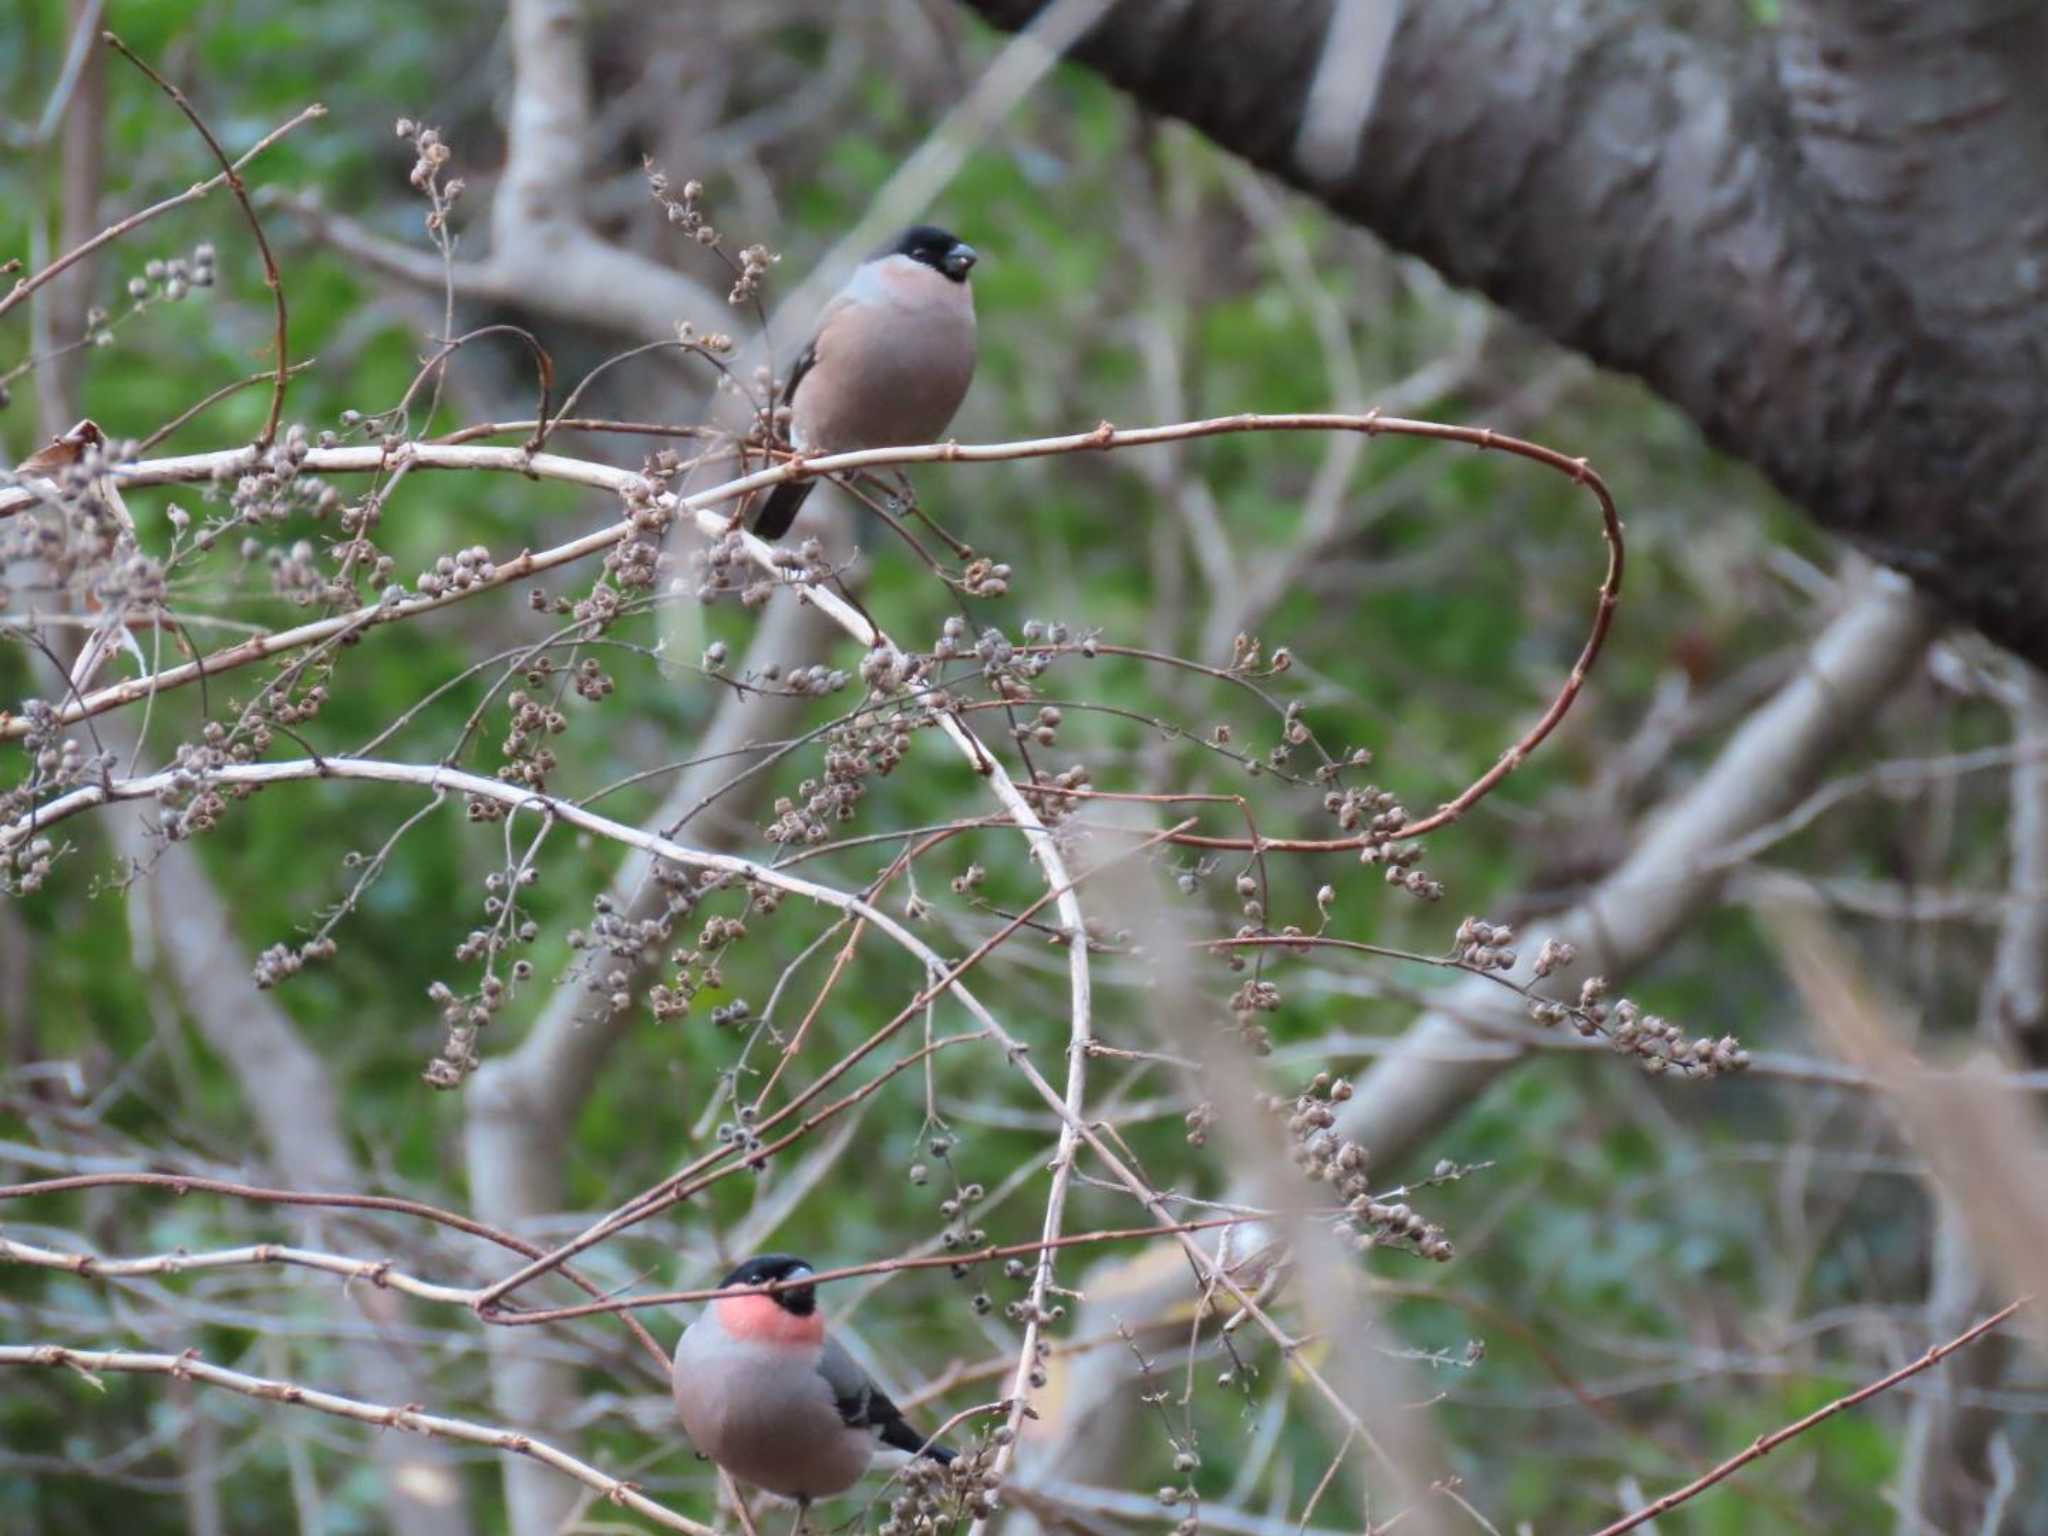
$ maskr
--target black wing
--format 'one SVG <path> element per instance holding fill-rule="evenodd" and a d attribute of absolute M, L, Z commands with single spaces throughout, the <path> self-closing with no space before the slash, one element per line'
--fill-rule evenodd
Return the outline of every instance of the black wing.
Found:
<path fill-rule="evenodd" d="M 754 531 L 758 537 L 768 540 L 780 539 L 788 532 L 804 502 L 814 488 L 814 480 L 785 481 L 772 489 L 755 522 Z"/>
<path fill-rule="evenodd" d="M 817 359 L 816 338 L 807 344 L 794 363 L 781 396 L 781 402 L 786 405 L 792 402 L 798 384 L 815 366 Z"/>
<path fill-rule="evenodd" d="M 756 520 L 754 531 L 761 539 L 779 539 L 788 531 L 816 482 L 806 480 L 782 483 L 771 490 Z M 798 356 L 781 394 L 782 404 L 791 403 L 798 384 L 815 366 L 817 359 L 815 338 Z"/>
<path fill-rule="evenodd" d="M 840 1419 L 850 1428 L 874 1430 L 883 1444 L 913 1454 L 921 1453 L 943 1465 L 950 1464 L 957 1454 L 950 1448 L 935 1442 L 927 1445 L 926 1438 L 909 1425 L 898 1406 L 860 1370 L 834 1341 L 828 1341 L 820 1369 L 832 1386 Z"/>

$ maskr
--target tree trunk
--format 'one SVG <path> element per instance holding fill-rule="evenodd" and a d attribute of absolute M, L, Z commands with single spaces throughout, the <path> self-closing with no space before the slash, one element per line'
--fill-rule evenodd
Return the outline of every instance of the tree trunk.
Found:
<path fill-rule="evenodd" d="M 2048 7 L 2016 0 L 1960 0 L 1938 7 L 1859 0 L 1787 0 L 1784 23 L 1710 35 L 1670 20 L 1678 8 L 1623 0 L 1433 0 L 1404 4 L 1391 44 L 1355 90 L 1372 98 L 1352 155 L 1332 153 L 1326 112 L 1308 113 L 1326 43 L 1342 44 L 1330 0 L 1122 0 L 1073 51 L 1151 110 L 1174 116 L 1599 363 L 1640 376 L 1825 525 L 1913 579 L 1957 614 L 2037 664 L 2047 664 L 2048 437 L 2037 429 L 2048 394 L 2048 222 L 2030 191 L 2048 183 Z M 1039 10 L 1038 0 L 965 0 L 991 23 L 1014 30 Z"/>

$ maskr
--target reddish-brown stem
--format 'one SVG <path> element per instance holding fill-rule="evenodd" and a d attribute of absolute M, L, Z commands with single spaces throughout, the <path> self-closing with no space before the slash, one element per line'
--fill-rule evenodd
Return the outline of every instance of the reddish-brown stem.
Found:
<path fill-rule="evenodd" d="M 1592 629 L 1570 676 L 1541 718 L 1489 771 L 1435 813 L 1400 829 L 1399 836 L 1417 836 L 1460 816 L 1510 773 L 1562 720 L 1605 641 L 1618 600 L 1623 564 L 1620 520 L 1605 483 L 1583 462 L 1549 448 L 1476 428 L 1368 415 L 1243 415 L 1121 431 L 1106 423 L 1089 433 L 990 445 L 939 444 L 832 455 L 801 465 L 777 464 L 689 498 L 687 505 L 708 517 L 710 505 L 792 479 L 796 468 L 819 474 L 919 462 L 993 462 L 1143 446 L 1245 432 L 1352 432 L 1423 437 L 1516 454 L 1566 474 L 1596 496 L 1609 555 Z M 341 633 L 410 618 L 612 547 L 635 526 L 629 519 L 551 549 L 499 562 L 493 579 L 435 598 L 412 597 L 378 604 L 233 646 L 198 661 L 104 688 L 57 710 L 60 725 Z M 420 467 L 500 470 L 620 490 L 639 477 L 632 472 L 523 451 L 412 443 L 400 451 Z M 210 479 L 222 456 L 201 455 L 179 460 L 132 464 L 121 471 L 124 486 Z M 1220 839 L 1184 832 L 1175 839 L 1185 846 L 1284 852 L 1338 851 L 1361 846 L 1358 841 Z M 315 449 L 301 466 L 306 473 L 384 472 L 393 457 L 378 449 Z M 0 518 L 36 504 L 33 494 L 0 492 Z M 25 734 L 26 724 L 0 711 L 0 740 Z"/>
<path fill-rule="evenodd" d="M 824 982 L 802 1020 L 784 1047 L 753 1102 L 753 1111 L 757 1115 L 783 1073 L 800 1049 L 812 1025 L 846 970 L 865 931 L 865 918 L 856 918 L 851 933 L 835 958 Z"/>
<path fill-rule="evenodd" d="M 1049 888 L 1014 918 L 983 941 L 967 957 L 932 980 L 889 1021 L 782 1108 L 756 1126 L 757 1135 L 791 1115 L 893 1035 L 1038 914 L 1107 864 L 1084 872 L 1072 882 Z M 496 1305 L 504 1296 L 568 1258 L 676 1203 L 704 1185 L 703 1171 L 731 1157 L 734 1149 L 723 1147 L 698 1158 L 676 1174 L 638 1196 L 567 1243 L 483 1291 L 475 1302 L 480 1313 Z M 1129 851 L 1124 857 L 1170 839 L 1174 829 L 1167 829 Z"/>
<path fill-rule="evenodd" d="M 275 385 L 265 427 L 256 442 L 257 449 L 266 449 L 275 438 L 292 369 L 288 359 L 287 314 L 281 273 L 235 162 L 231 161 L 213 133 L 182 91 L 164 78 L 109 30 L 102 33 L 104 40 L 156 84 L 191 122 L 219 163 L 224 178 L 249 223 L 264 264 L 266 284 L 272 292 L 274 308 Z"/>
<path fill-rule="evenodd" d="M 596 417 L 553 416 L 545 423 L 550 431 L 563 430 L 660 437 L 691 438 L 713 435 L 711 429 L 698 425 L 635 422 Z M 542 425 L 536 419 L 479 423 L 455 430 L 430 440 L 438 444 L 457 445 L 489 437 L 521 434 L 531 437 Z"/>
<path fill-rule="evenodd" d="M 10 290 L 0 297 L 0 317 L 78 262 L 107 245 L 126 236 L 140 226 L 189 203 L 200 200 L 227 181 L 226 172 L 123 218 L 59 257 L 30 277 L 19 279 Z M 325 115 L 325 106 L 316 103 L 305 108 L 290 120 L 270 132 L 235 161 L 231 169 L 236 173 L 301 125 Z M 261 377 L 271 377 L 268 370 Z"/>
<path fill-rule="evenodd" d="M 1074 1246 L 1186 1234 L 1259 1220 L 1254 1216 L 1230 1215 L 1177 1223 L 1066 1234 L 1053 1239 L 977 1248 L 839 1267 L 769 1284 L 724 1290 L 714 1287 L 612 1299 L 561 1308 L 540 1309 L 490 1318 L 494 1321 L 519 1326 L 558 1322 L 614 1311 L 695 1303 L 720 1295 L 769 1294 L 791 1288 L 882 1273 L 979 1264 Z"/>
<path fill-rule="evenodd" d="M 174 434 L 217 403 L 255 384 L 273 380 L 274 370 L 264 370 L 246 376 L 214 390 L 144 438 L 136 446 L 136 453 L 145 453 Z M 316 359 L 307 358 L 291 365 L 289 372 L 295 375 L 312 367 Z"/>
<path fill-rule="evenodd" d="M 1828 1418 L 1857 1405 L 1926 1370 L 2009 1319 L 2033 1298 L 2021 1297 L 1945 1343 L 1934 1346 L 1912 1362 L 1754 1441 L 1750 1446 L 1689 1483 L 1662 1496 L 1624 1518 L 1603 1528 L 1595 1536 L 1621 1536 L 1646 1524 L 1732 1475 L 1739 1469 Z"/>

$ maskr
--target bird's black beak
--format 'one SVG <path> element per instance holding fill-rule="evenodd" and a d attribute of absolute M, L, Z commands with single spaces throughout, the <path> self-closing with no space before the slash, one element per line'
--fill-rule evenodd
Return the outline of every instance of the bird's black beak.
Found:
<path fill-rule="evenodd" d="M 943 258 L 943 269 L 948 276 L 958 280 L 965 279 L 978 260 L 978 253 L 970 246 L 964 243 L 956 243 Z"/>

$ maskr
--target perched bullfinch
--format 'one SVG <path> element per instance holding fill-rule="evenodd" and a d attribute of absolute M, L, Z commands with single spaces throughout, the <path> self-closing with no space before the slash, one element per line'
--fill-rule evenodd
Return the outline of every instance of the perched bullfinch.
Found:
<path fill-rule="evenodd" d="M 827 1332 L 811 1285 L 799 1285 L 767 1294 L 726 1295 L 711 1300 L 679 1340 L 674 1356 L 673 1392 L 684 1429 L 699 1452 L 744 1482 L 808 1505 L 811 1500 L 840 1493 L 862 1478 L 878 1445 L 951 1463 L 956 1452 L 916 1433 L 890 1399 Z M 744 1262 L 721 1282 L 720 1290 L 806 1278 L 814 1268 L 799 1257 L 769 1253 Z"/>
<path fill-rule="evenodd" d="M 974 249 L 943 229 L 921 225 L 910 227 L 868 257 L 822 311 L 813 339 L 799 356 L 782 395 L 791 410 L 791 446 L 808 455 L 933 442 L 944 432 L 969 388 L 976 361 L 975 317 L 969 275 L 978 258 Z M 781 483 L 770 493 L 754 527 L 759 536 L 775 540 L 787 532 L 815 481 Z"/>

